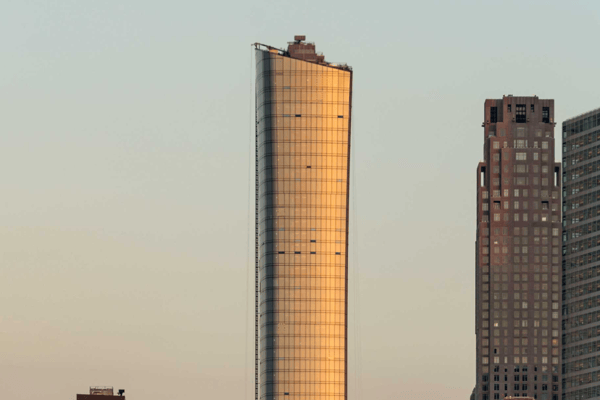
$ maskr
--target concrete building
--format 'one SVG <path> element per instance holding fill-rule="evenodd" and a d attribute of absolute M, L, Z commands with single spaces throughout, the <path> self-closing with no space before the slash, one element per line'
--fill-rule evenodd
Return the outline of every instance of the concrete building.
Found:
<path fill-rule="evenodd" d="M 476 385 L 472 397 L 477 400 L 497 400 L 509 397 L 532 397 L 539 400 L 559 400 L 561 392 L 560 372 L 561 358 L 560 322 L 561 298 L 561 197 L 560 164 L 554 163 L 554 101 L 508 95 L 500 99 L 485 100 L 484 110 L 484 161 L 479 164 L 477 172 L 476 303 L 476 338 L 477 342 Z"/>
<path fill-rule="evenodd" d="M 600 108 L 565 121 L 562 125 L 563 147 L 563 253 L 563 382 L 564 400 L 600 399 L 600 296 L 600 159 Z"/>
<path fill-rule="evenodd" d="M 297 399 L 343 400 L 347 397 L 348 214 L 352 83 L 352 69 L 346 65 L 328 63 L 303 36 L 296 36 L 285 51 L 256 43 L 256 332 L 256 397 L 264 400 Z"/>

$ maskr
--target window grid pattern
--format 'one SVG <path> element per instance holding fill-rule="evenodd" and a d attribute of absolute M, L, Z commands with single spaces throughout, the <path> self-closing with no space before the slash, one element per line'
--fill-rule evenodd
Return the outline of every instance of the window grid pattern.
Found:
<path fill-rule="evenodd" d="M 590 341 L 600 336 L 600 298 L 597 294 L 600 290 L 600 265 L 600 223 L 597 219 L 600 214 L 600 179 L 597 175 L 600 163 L 600 148 L 597 144 L 600 139 L 600 132 L 597 128 L 600 123 L 600 112 L 567 121 L 563 125 L 563 202 L 563 260 L 564 282 L 562 318 L 563 338 L 563 400 L 582 400 L 600 397 L 600 375 L 597 370 L 600 365 L 600 340 Z"/>
<path fill-rule="evenodd" d="M 476 289 L 477 383 L 472 396 L 473 400 L 503 399 L 509 396 L 556 400 L 561 397 L 561 312 L 562 308 L 561 287 L 561 190 L 560 165 L 554 162 L 554 130 L 543 122 L 541 113 L 526 114 L 527 110 L 537 110 L 545 106 L 552 107 L 553 101 L 529 97 L 506 97 L 502 100 L 486 100 L 486 114 L 494 107 L 511 111 L 510 102 L 515 104 L 515 117 L 485 125 L 484 162 L 480 163 L 478 173 L 478 200 L 476 272 Z M 493 146 L 498 139 L 492 132 L 502 132 L 502 146 Z"/>
<path fill-rule="evenodd" d="M 260 309 L 260 399 L 342 400 L 347 398 L 347 256 L 351 78 L 351 71 L 294 59 L 257 49 L 257 94 L 258 198 Z"/>

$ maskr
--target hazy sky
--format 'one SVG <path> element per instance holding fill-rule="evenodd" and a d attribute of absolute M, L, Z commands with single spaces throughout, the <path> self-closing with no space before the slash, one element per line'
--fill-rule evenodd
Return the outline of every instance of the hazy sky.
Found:
<path fill-rule="evenodd" d="M 95 384 L 124 388 L 130 400 L 195 399 L 243 400 L 245 376 L 250 400 L 252 391 L 253 326 L 246 328 L 249 161 L 251 141 L 251 42 L 283 47 L 297 34 L 305 34 L 331 62 L 348 62 L 354 69 L 354 201 L 351 206 L 358 218 L 352 221 L 350 304 L 350 396 L 354 399 L 356 385 L 362 386 L 363 399 L 468 399 L 475 382 L 474 288 L 475 192 L 476 166 L 482 157 L 484 100 L 507 94 L 556 99 L 557 138 L 562 120 L 600 106 L 598 45 L 600 8 L 599 1 L 233 1 L 2 1 L 0 13 L 0 398 L 68 400 Z"/>

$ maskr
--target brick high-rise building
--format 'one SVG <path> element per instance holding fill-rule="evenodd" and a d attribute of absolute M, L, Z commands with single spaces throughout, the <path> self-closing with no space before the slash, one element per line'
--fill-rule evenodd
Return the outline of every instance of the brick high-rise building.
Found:
<path fill-rule="evenodd" d="M 346 65 L 328 63 L 303 36 L 297 36 L 285 51 L 257 43 L 256 56 L 256 344 L 256 380 L 255 395 L 265 400 L 281 399 L 310 400 L 342 400 L 347 398 L 348 217 L 352 79 L 352 69 Z"/>
<path fill-rule="evenodd" d="M 476 384 L 473 396 L 476 400 L 496 400 L 508 397 L 532 397 L 539 400 L 559 400 L 561 393 L 560 371 L 561 361 L 561 197 L 560 164 L 554 162 L 554 101 L 530 97 L 514 97 L 510 95 L 499 99 L 486 99 L 484 110 L 484 161 L 479 164 L 477 172 L 476 303 L 476 337 L 477 343 Z"/>
<path fill-rule="evenodd" d="M 562 122 L 563 144 L 563 239 L 564 243 L 563 266 L 563 388 L 564 393 L 563 400 L 600 399 L 600 393 L 600 317 L 600 207 L 600 108 Z"/>

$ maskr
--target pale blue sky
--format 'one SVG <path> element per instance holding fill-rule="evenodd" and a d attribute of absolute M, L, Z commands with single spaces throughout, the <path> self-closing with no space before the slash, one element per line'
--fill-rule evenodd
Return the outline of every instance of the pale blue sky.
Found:
<path fill-rule="evenodd" d="M 597 1 L 366 1 L 322 2 L 74 1 L 4 1 L 0 7 L 0 181 L 0 397 L 18 400 L 40 397 L 57 400 L 84 393 L 91 384 L 124 387 L 130 400 L 174 398 L 244 399 L 246 275 L 250 127 L 251 43 L 260 42 L 283 48 L 296 34 L 305 34 L 330 61 L 347 62 L 354 68 L 354 132 L 357 244 L 351 251 L 351 278 L 357 277 L 361 295 L 358 305 L 351 282 L 350 394 L 354 400 L 357 345 L 354 333 L 360 331 L 362 399 L 467 399 L 474 385 L 474 265 L 476 164 L 482 157 L 483 100 L 509 94 L 556 99 L 556 122 L 600 106 L 598 45 L 600 5 Z"/>

